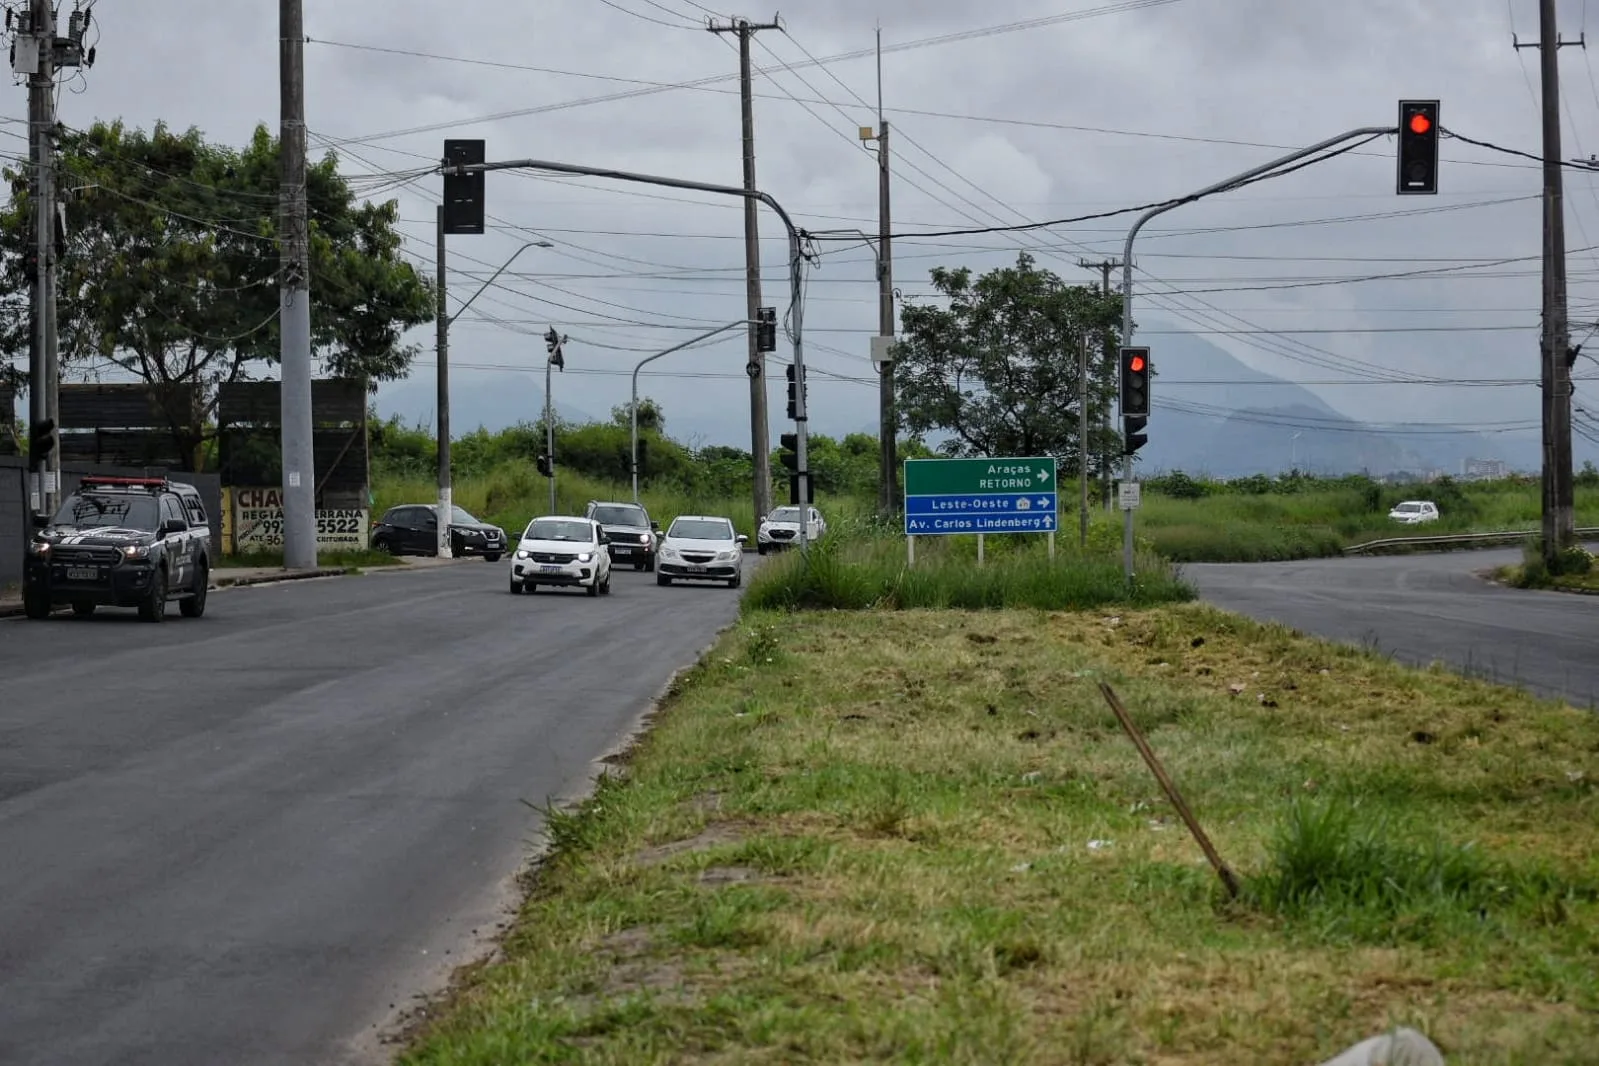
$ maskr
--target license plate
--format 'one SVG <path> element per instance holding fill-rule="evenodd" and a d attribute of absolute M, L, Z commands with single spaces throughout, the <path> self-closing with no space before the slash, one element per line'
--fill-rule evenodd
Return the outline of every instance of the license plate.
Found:
<path fill-rule="evenodd" d="M 691 573 L 706 573 L 707 567 L 703 565 L 695 565 L 691 564 L 686 566 L 686 570 Z"/>
<path fill-rule="evenodd" d="M 633 548 L 629 546 L 616 546 L 615 550 L 617 554 L 628 554 L 632 552 Z"/>
<path fill-rule="evenodd" d="M 552 574 L 558 574 L 563 572 L 563 567 L 556 565 L 542 565 L 539 569 L 541 573 Z"/>
<path fill-rule="evenodd" d="M 69 567 L 66 571 L 66 579 L 73 581 L 91 581 L 98 580 L 100 576 L 100 569 L 91 567 Z"/>

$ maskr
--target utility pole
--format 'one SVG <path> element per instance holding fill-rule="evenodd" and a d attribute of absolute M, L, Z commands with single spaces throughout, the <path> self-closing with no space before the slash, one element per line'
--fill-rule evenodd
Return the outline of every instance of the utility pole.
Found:
<path fill-rule="evenodd" d="M 1100 271 L 1102 275 L 1102 293 L 1108 297 L 1111 292 L 1111 272 L 1123 266 L 1120 260 L 1107 259 L 1095 264 L 1080 258 L 1077 263 L 1081 268 Z M 1114 376 L 1116 364 L 1116 346 L 1110 332 L 1106 331 L 1103 343 L 1103 363 L 1107 376 Z M 1109 513 L 1112 508 L 1112 476 L 1111 465 L 1106 463 L 1101 473 L 1101 490 L 1104 509 Z M 1108 435 L 1111 428 L 1111 405 L 1107 404 L 1102 414 L 1102 427 Z"/>
<path fill-rule="evenodd" d="M 51 358 L 50 306 L 54 293 L 54 107 L 54 15 L 50 0 L 31 0 L 26 27 L 20 27 L 16 40 L 17 56 L 13 70 L 28 73 L 32 219 L 34 224 L 32 265 L 31 338 L 29 353 L 29 393 L 30 433 L 39 434 L 44 426 L 55 427 L 52 410 L 57 374 Z M 42 454 L 37 441 L 30 448 L 30 503 L 35 510 L 50 513 L 56 509 L 57 484 L 52 482 L 59 447 Z"/>
<path fill-rule="evenodd" d="M 453 515 L 453 496 L 448 362 L 450 317 L 447 302 L 447 240 L 446 205 L 442 202 L 436 209 L 436 411 L 437 507 L 436 551 L 438 559 L 452 558 L 452 546 L 449 529 Z"/>
<path fill-rule="evenodd" d="M 1080 482 L 1080 546 L 1086 553 L 1089 527 L 1089 465 L 1090 451 L 1088 427 L 1089 385 L 1088 332 L 1084 330 L 1081 338 L 1079 366 L 1080 378 L 1079 416 Z"/>
<path fill-rule="evenodd" d="M 1558 34 L 1555 0 L 1540 0 L 1540 40 L 1534 45 L 1512 40 L 1515 48 L 1536 47 L 1540 50 L 1543 139 L 1543 286 L 1541 360 L 1543 455 L 1542 488 L 1542 534 L 1544 563 L 1555 566 L 1560 551 L 1574 540 L 1570 367 L 1574 361 L 1569 338 L 1559 96 L 1558 48 L 1570 45 L 1585 46 L 1585 39 L 1566 43 Z"/>
<path fill-rule="evenodd" d="M 317 563 L 313 434 L 309 257 L 302 0 L 279 0 L 280 34 L 280 152 L 281 156 L 280 305 L 281 418 L 285 568 L 314 569 Z"/>
<path fill-rule="evenodd" d="M 881 31 L 880 26 L 877 30 L 878 148 L 880 217 L 877 263 L 880 299 L 879 336 L 889 340 L 883 341 L 885 359 L 880 363 L 880 489 L 879 510 L 886 517 L 894 515 L 899 510 L 896 396 L 894 361 L 887 358 L 896 329 L 892 266 L 889 128 L 883 113 Z"/>
<path fill-rule="evenodd" d="M 747 287 L 748 351 L 747 370 L 750 380 L 752 458 L 754 467 L 753 500 L 757 520 L 771 511 L 771 483 L 767 391 L 764 356 L 759 349 L 758 326 L 761 298 L 760 257 L 757 200 L 745 197 L 745 231 Z M 757 191 L 755 166 L 753 100 L 751 62 L 751 38 L 756 31 L 782 29 L 778 22 L 755 24 L 746 19 L 736 18 L 722 26 L 709 19 L 706 27 L 712 34 L 735 33 L 739 42 L 742 119 L 743 187 L 748 194 Z"/>

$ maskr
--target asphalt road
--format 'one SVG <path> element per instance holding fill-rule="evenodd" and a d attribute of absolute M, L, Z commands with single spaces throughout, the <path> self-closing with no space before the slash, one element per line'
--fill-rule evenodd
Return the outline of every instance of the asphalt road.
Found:
<path fill-rule="evenodd" d="M 1520 548 L 1406 556 L 1339 558 L 1263 564 L 1185 564 L 1183 571 L 1209 603 L 1256 618 L 1279 622 L 1320 637 L 1363 644 L 1417 666 L 1440 660 L 1465 673 L 1503 683 L 1511 683 L 1585 707 L 1599 706 L 1599 597 L 1503 588 L 1483 580 L 1474 572 L 1521 561 Z"/>
<path fill-rule="evenodd" d="M 539 824 L 529 806 L 582 788 L 596 760 L 622 740 L 676 668 L 689 663 L 736 614 L 737 593 L 719 586 L 657 588 L 653 574 L 618 569 L 609 598 L 562 590 L 514 597 L 506 591 L 507 564 L 464 563 L 430 569 L 212 591 L 206 618 L 148 625 L 121 611 L 45 622 L 0 621 L 0 1061 L 10 1066 L 323 1064 L 348 1061 L 396 1007 L 465 960 L 476 934 L 491 934 Z"/>

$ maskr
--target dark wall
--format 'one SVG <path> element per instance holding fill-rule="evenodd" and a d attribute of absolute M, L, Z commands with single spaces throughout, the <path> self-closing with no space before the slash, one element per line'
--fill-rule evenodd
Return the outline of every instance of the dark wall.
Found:
<path fill-rule="evenodd" d="M 20 582 L 27 543 L 32 533 L 27 494 L 27 460 L 21 457 L 0 457 L 0 587 Z M 222 494 L 219 474 L 101 467 L 81 464 L 64 464 L 62 472 L 62 497 L 75 490 L 83 476 L 92 474 L 134 476 L 164 474 L 173 481 L 195 485 L 202 497 L 210 520 L 213 554 L 220 556 L 222 549 Z"/>

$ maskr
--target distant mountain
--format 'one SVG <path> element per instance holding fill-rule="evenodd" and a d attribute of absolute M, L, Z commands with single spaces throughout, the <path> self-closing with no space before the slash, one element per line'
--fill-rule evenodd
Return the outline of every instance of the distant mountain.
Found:
<path fill-rule="evenodd" d="M 1320 473 L 1338 474 L 1365 470 L 1375 475 L 1406 471 L 1440 470 L 1458 475 L 1467 458 L 1500 458 L 1515 467 L 1534 468 L 1538 461 L 1537 441 L 1501 435 L 1396 433 L 1368 426 L 1337 411 L 1306 388 L 1254 369 L 1199 336 L 1164 334 L 1152 348 L 1154 412 L 1149 425 L 1150 442 L 1139 454 L 1141 468 L 1150 472 L 1179 469 L 1189 473 L 1225 477 L 1282 472 L 1295 467 Z"/>
<path fill-rule="evenodd" d="M 471 432 L 482 426 L 494 431 L 523 422 L 537 422 L 543 417 L 544 395 L 542 388 L 527 382 L 527 374 L 474 374 L 451 378 L 452 436 Z M 436 405 L 436 385 L 430 373 L 384 385 L 379 397 L 379 410 L 385 415 L 403 411 L 410 420 L 412 413 L 431 424 Z M 609 412 L 603 420 L 586 411 L 566 405 L 557 399 L 554 406 L 558 420 L 585 423 L 609 420 Z"/>

